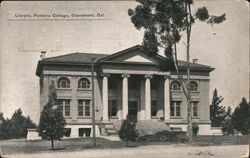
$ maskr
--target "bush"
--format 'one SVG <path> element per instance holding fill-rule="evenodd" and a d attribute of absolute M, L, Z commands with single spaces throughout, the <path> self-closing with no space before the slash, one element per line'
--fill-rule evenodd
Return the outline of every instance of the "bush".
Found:
<path fill-rule="evenodd" d="M 174 132 L 176 136 L 178 141 L 181 142 L 187 142 L 189 139 L 187 135 L 187 132 L 183 131 L 178 131 Z"/>
<path fill-rule="evenodd" d="M 199 127 L 197 123 L 195 123 L 192 125 L 193 131 L 193 137 L 196 137 L 198 133 L 199 129 Z"/>
<path fill-rule="evenodd" d="M 135 141 L 138 135 L 137 131 L 136 130 L 136 123 L 128 119 L 128 116 L 127 119 L 123 121 L 121 128 L 119 132 L 119 136 L 121 140 L 126 141 L 126 145 L 128 146 L 128 141 Z"/>

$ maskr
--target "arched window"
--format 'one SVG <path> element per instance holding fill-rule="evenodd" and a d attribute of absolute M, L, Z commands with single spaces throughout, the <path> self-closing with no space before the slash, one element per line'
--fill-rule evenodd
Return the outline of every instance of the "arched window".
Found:
<path fill-rule="evenodd" d="M 195 81 L 191 81 L 190 84 L 190 91 L 197 91 L 198 89 L 198 85 Z"/>
<path fill-rule="evenodd" d="M 70 88 L 70 83 L 69 79 L 65 77 L 62 77 L 58 79 L 57 87 L 60 88 Z"/>
<path fill-rule="evenodd" d="M 90 81 L 89 80 L 85 78 L 81 78 L 78 83 L 78 88 L 83 89 L 91 88 L 90 87 Z"/>
<path fill-rule="evenodd" d="M 181 90 L 181 84 L 177 81 L 176 80 L 172 82 L 171 85 L 171 90 L 177 91 Z"/>

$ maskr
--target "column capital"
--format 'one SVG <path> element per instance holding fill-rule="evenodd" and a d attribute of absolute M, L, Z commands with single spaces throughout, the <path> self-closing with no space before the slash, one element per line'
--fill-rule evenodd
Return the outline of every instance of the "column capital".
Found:
<path fill-rule="evenodd" d="M 170 79 L 171 75 L 164 75 L 164 79 Z"/>
<path fill-rule="evenodd" d="M 124 78 L 129 78 L 130 76 L 130 74 L 122 74 L 121 76 Z"/>
<path fill-rule="evenodd" d="M 146 79 L 150 79 L 153 78 L 153 75 L 149 74 L 147 74 L 144 76 Z"/>
<path fill-rule="evenodd" d="M 101 74 L 102 77 L 109 77 L 111 75 L 109 74 L 104 73 L 106 74 Z"/>

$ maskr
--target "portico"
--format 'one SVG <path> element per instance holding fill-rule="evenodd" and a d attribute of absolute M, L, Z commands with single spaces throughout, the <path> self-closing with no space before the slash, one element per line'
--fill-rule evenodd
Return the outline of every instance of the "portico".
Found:
<path fill-rule="evenodd" d="M 102 75 L 102 86 L 103 114 L 103 121 L 108 122 L 113 119 L 122 120 L 126 119 L 127 115 L 130 117 L 135 117 L 132 119 L 139 120 L 161 119 L 165 121 L 169 121 L 170 117 L 170 99 L 169 84 L 170 74 L 153 75 L 155 74 L 140 74 L 142 75 L 134 74 L 106 74 L 108 73 Z M 110 112 L 112 107 L 109 104 L 109 100 L 115 100 L 117 108 L 116 109 L 116 116 L 113 116 L 108 113 Z M 156 113 L 152 115 L 152 108 Z M 153 80 L 157 80 L 158 82 L 152 83 Z M 150 104 L 154 101 L 154 107 Z M 112 86 L 108 85 L 112 83 Z M 164 95 L 164 97 L 160 96 Z"/>

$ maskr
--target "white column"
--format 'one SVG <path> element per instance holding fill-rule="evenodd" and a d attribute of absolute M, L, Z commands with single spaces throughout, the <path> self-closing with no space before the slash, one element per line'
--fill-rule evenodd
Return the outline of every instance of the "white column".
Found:
<path fill-rule="evenodd" d="M 122 118 L 125 119 L 126 119 L 128 112 L 128 79 L 129 75 L 125 74 L 121 76 L 123 77 L 122 84 L 122 111 L 123 113 Z"/>
<path fill-rule="evenodd" d="M 106 73 L 104 76 L 103 74 L 102 87 L 103 103 L 103 121 L 108 121 L 108 76 Z"/>
<path fill-rule="evenodd" d="M 152 77 L 152 75 L 145 75 L 145 79 L 146 77 L 145 82 L 145 116 L 146 120 L 150 120 L 151 118 L 151 89 L 150 80 Z"/>
<path fill-rule="evenodd" d="M 165 121 L 169 121 L 170 119 L 170 84 L 169 80 L 170 76 L 165 76 L 164 79 L 165 77 L 164 86 L 164 119 Z"/>
<path fill-rule="evenodd" d="M 141 84 L 140 87 L 140 120 L 145 120 L 145 114 L 146 116 L 145 111 L 145 80 L 141 80 L 140 83 Z"/>

